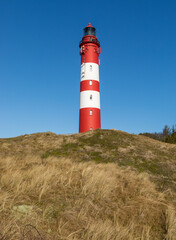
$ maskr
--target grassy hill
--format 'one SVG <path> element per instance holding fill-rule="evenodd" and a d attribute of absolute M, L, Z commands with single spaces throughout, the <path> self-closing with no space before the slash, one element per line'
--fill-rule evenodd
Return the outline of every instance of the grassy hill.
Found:
<path fill-rule="evenodd" d="M 145 137 L 114 130 L 97 130 L 80 134 L 66 135 L 57 135 L 53 133 L 39 133 L 0 140 L 0 239 L 21 239 L 96 240 L 176 240 L 176 145 L 168 144 Z"/>

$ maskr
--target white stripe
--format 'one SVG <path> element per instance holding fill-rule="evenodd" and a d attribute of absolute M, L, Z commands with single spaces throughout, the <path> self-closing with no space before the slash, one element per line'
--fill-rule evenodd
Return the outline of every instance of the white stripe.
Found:
<path fill-rule="evenodd" d="M 89 62 L 90 63 L 82 63 L 81 68 L 81 77 L 80 75 L 81 81 L 86 80 L 95 80 L 99 81 L 99 66 L 98 64 Z"/>
<path fill-rule="evenodd" d="M 82 91 L 80 94 L 80 109 L 83 108 L 96 108 L 100 109 L 100 93 L 97 91 L 92 91 L 86 90 L 88 91 Z"/>

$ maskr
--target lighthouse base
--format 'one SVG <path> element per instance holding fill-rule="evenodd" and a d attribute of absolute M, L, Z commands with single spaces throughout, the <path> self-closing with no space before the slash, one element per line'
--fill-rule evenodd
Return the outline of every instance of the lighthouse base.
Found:
<path fill-rule="evenodd" d="M 101 128 L 100 113 L 100 109 L 96 108 L 82 108 L 81 110 L 80 108 L 79 123 L 79 132 L 85 132 L 90 130 L 94 130 L 98 128 Z"/>

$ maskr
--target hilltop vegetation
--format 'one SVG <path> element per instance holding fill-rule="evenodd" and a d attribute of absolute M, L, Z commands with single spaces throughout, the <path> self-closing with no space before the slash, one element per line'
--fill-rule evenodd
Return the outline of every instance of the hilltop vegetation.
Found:
<path fill-rule="evenodd" d="M 113 130 L 98 130 L 85 133 L 69 135 L 57 135 L 53 133 L 41 133 L 26 135 L 8 139 L 0 139 L 0 187 L 1 191 L 0 200 L 0 210 L 1 214 L 0 225 L 0 239 L 40 239 L 53 240 L 57 239 L 72 240 L 176 240 L 176 234 L 176 145 L 160 142 L 143 136 L 139 136 Z"/>
<path fill-rule="evenodd" d="M 172 128 L 167 125 L 165 125 L 162 132 L 148 133 L 149 132 L 144 133 L 140 133 L 139 135 L 143 135 L 154 139 L 157 140 L 162 141 L 168 143 L 176 144 L 176 129 L 175 127 L 176 125 L 173 125 Z"/>

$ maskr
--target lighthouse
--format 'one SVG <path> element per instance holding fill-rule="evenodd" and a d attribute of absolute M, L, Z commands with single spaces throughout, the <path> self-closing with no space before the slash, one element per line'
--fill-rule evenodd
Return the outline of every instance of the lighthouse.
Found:
<path fill-rule="evenodd" d="M 83 32 L 83 36 L 81 41 L 79 45 L 80 49 L 81 61 L 81 65 L 80 88 L 80 101 L 79 124 L 79 132 L 85 132 L 90 130 L 94 130 L 101 127 L 100 106 L 100 99 L 99 76 L 99 55 L 101 51 L 100 44 L 96 36 L 96 29 L 89 23 L 87 27 L 84 28 Z"/>

